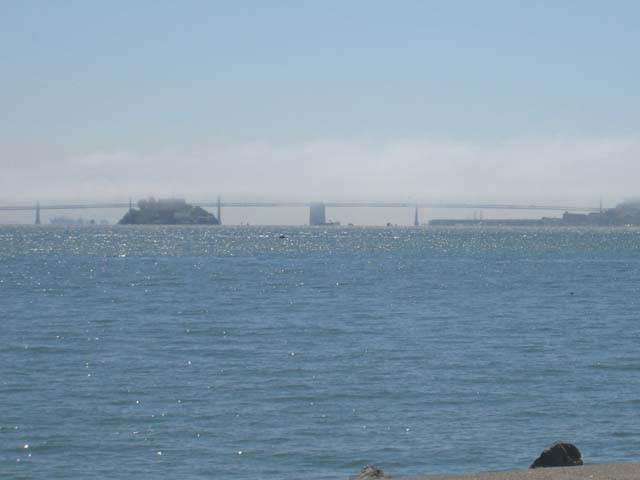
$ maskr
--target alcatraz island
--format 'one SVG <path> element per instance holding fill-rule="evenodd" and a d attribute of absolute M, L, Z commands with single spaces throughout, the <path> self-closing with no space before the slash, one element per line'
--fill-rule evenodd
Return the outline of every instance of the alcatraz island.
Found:
<path fill-rule="evenodd" d="M 148 198 L 137 202 L 137 209 L 130 206 L 129 210 L 118 223 L 124 225 L 219 225 L 221 221 L 212 214 L 200 207 L 188 204 L 184 199 L 160 199 Z"/>

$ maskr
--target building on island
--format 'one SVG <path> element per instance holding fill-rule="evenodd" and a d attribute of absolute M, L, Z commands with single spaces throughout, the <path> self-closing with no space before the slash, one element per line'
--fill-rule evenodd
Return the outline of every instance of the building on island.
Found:
<path fill-rule="evenodd" d="M 170 225 L 220 225 L 219 220 L 212 214 L 200 207 L 190 205 L 183 199 L 178 198 L 164 199 L 159 199 L 150 198 L 141 200 L 137 203 L 138 209 L 131 207 L 119 222 L 121 224 L 147 224 Z"/>

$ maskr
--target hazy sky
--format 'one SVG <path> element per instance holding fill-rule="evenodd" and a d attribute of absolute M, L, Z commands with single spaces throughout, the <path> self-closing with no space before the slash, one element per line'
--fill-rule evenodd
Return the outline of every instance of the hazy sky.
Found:
<path fill-rule="evenodd" d="M 4 1 L 0 5 L 0 204 L 63 199 L 120 199 L 172 195 L 204 199 L 222 195 L 226 198 L 385 199 L 543 201 L 547 199 L 595 203 L 601 194 L 609 203 L 637 194 L 640 175 L 640 54 L 640 1 L 326 1 L 43 1 Z"/>

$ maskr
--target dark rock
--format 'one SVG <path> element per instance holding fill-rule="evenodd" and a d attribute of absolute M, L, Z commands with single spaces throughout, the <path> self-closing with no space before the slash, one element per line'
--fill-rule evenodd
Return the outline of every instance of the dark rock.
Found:
<path fill-rule="evenodd" d="M 584 464 L 581 458 L 581 454 L 576 446 L 570 443 L 560 442 L 556 442 L 549 448 L 544 450 L 540 455 L 530 466 L 530 468 L 553 467 L 578 466 Z"/>
<path fill-rule="evenodd" d="M 387 475 L 380 469 L 372 465 L 366 465 L 358 475 L 352 478 L 352 480 L 365 480 L 384 479 L 388 479 L 392 476 Z"/>

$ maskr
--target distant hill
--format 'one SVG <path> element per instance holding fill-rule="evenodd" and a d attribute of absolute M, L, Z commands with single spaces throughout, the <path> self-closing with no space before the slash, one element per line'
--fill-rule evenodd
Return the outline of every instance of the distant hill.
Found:
<path fill-rule="evenodd" d="M 640 226 L 640 202 L 636 201 L 627 201 L 617 205 L 613 208 L 607 209 L 600 212 L 592 212 L 588 214 L 578 214 L 566 212 L 562 218 L 562 225 L 578 226 L 583 225 L 608 226 Z"/>
<path fill-rule="evenodd" d="M 484 219 L 480 220 L 460 219 L 439 219 L 429 221 L 429 225 L 438 226 L 470 226 L 474 225 L 497 226 L 542 226 L 546 227 L 561 226 L 604 226 L 608 227 L 623 226 L 640 226 L 640 200 L 622 202 L 615 207 L 597 212 L 583 213 L 575 213 L 565 212 L 562 217 L 554 218 L 544 217 L 540 219 Z"/>
<path fill-rule="evenodd" d="M 150 198 L 138 202 L 137 209 L 131 208 L 118 223 L 125 225 L 216 225 L 221 224 L 216 217 L 202 208 L 188 204 L 184 199 L 158 199 Z"/>

